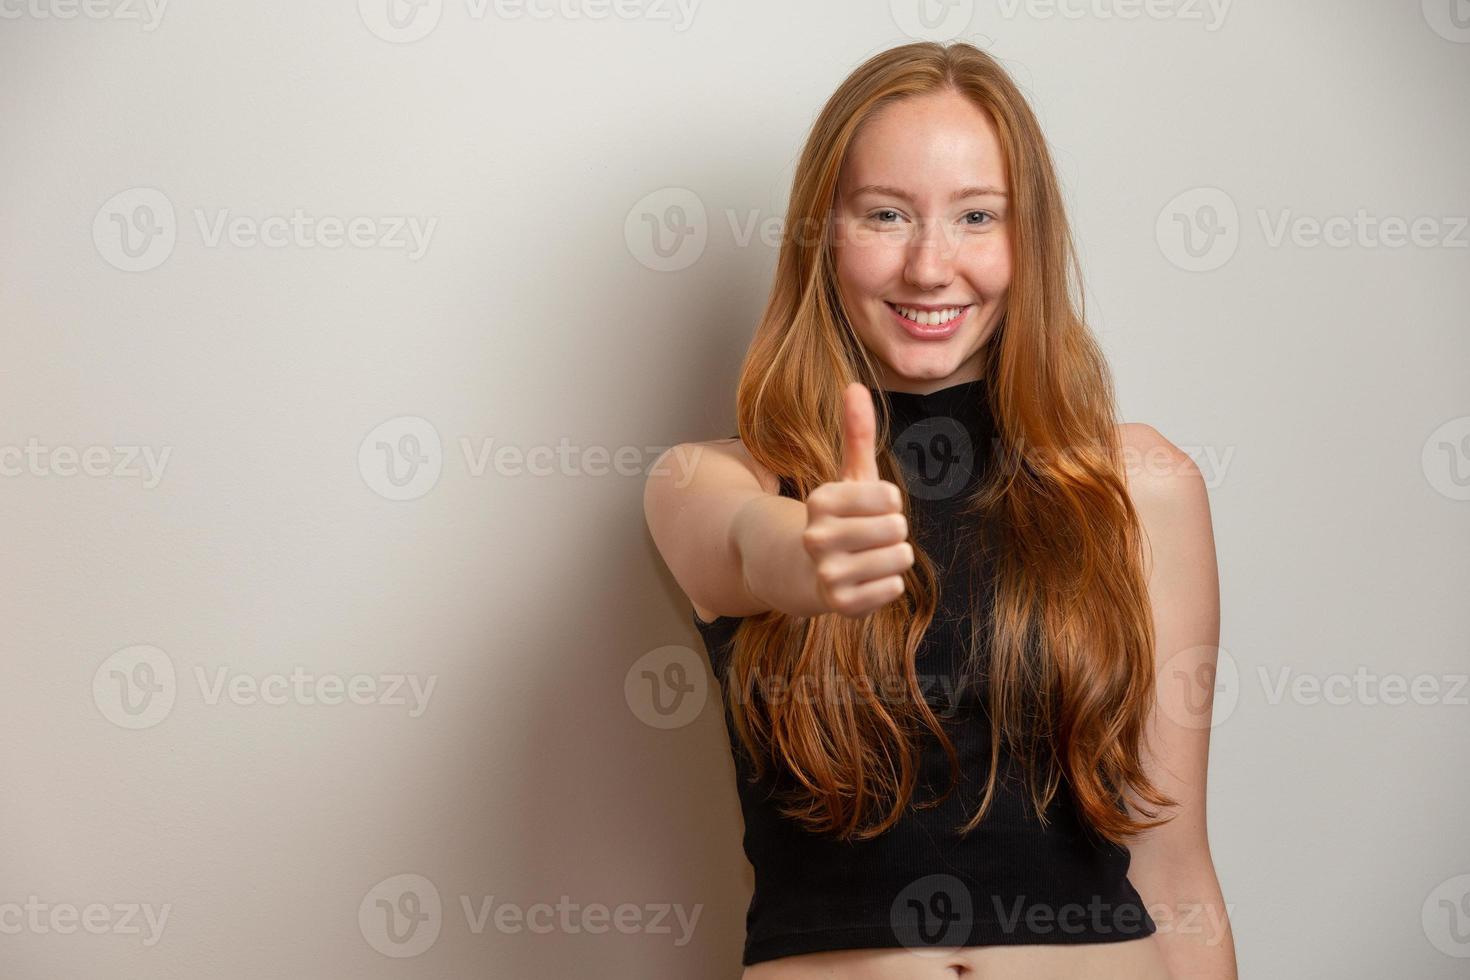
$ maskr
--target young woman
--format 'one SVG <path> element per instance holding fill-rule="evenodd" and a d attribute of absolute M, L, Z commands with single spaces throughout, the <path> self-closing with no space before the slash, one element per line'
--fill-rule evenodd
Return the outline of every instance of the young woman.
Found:
<path fill-rule="evenodd" d="M 649 531 L 690 605 L 721 686 L 756 888 L 746 917 L 745 980 L 1009 978 L 1230 978 L 1236 975 L 1232 940 L 1207 841 L 1205 815 L 1210 685 L 1183 686 L 1211 675 L 1218 638 L 1218 593 L 1207 493 L 1192 461 L 1147 424 L 1117 424 L 1108 369 L 1081 315 L 1080 278 L 1050 154 L 1032 111 L 998 62 L 968 44 L 914 43 L 879 53 L 844 81 L 817 118 L 796 171 L 773 291 L 743 365 L 737 396 L 738 437 L 679 446 L 654 467 L 644 494 Z"/>

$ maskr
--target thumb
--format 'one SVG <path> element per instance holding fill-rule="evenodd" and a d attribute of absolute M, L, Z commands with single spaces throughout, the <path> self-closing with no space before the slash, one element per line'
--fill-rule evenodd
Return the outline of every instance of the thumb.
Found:
<path fill-rule="evenodd" d="M 875 412 L 871 394 L 865 385 L 859 382 L 851 382 L 843 391 L 843 432 L 841 477 L 846 480 L 879 480 L 879 473 L 876 458 L 876 425 Z"/>

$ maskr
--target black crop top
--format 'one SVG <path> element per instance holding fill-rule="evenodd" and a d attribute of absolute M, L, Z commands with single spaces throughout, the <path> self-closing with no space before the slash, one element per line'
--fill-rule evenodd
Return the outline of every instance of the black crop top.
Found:
<path fill-rule="evenodd" d="M 1156 932 L 1156 926 L 1128 878 L 1129 850 L 1085 829 L 1065 778 L 1048 810 L 1048 827 L 1039 824 L 1007 752 L 1002 752 L 1003 771 L 1017 778 L 997 780 L 990 811 L 967 837 L 953 831 L 977 810 L 988 772 L 991 742 L 983 676 L 967 677 L 971 564 L 958 558 L 953 518 L 989 465 L 995 430 L 984 381 L 961 382 L 927 394 L 871 389 L 874 398 L 887 397 L 891 415 L 891 445 L 902 466 L 912 505 L 910 531 L 940 567 L 939 607 L 919 649 L 915 664 L 922 688 L 953 741 L 962 769 L 954 790 L 939 806 L 908 810 L 892 828 L 872 840 L 848 842 L 817 835 L 779 814 L 771 790 L 789 784 L 769 766 L 764 779 L 751 783 L 749 764 L 723 698 L 726 727 L 737 771 L 746 856 L 754 868 L 755 885 L 747 913 L 743 965 L 823 950 L 899 947 L 914 949 L 990 945 L 1089 943 L 1137 939 Z M 693 614 L 721 689 L 727 684 L 728 648 L 741 618 L 722 615 L 708 624 Z M 931 732 L 926 732 L 916 798 L 932 799 L 949 786 L 948 758 Z M 782 495 L 796 495 L 783 478 Z"/>

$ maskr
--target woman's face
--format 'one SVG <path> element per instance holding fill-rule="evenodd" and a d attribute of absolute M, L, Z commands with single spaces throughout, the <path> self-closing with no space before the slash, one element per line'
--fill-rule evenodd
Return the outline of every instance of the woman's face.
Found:
<path fill-rule="evenodd" d="M 832 225 L 839 292 L 855 331 L 884 371 L 883 387 L 922 393 L 980 377 L 980 352 L 1003 315 L 1011 272 L 1006 175 L 999 140 L 989 116 L 958 93 L 945 91 L 901 100 L 884 108 L 867 122 L 850 147 L 840 174 Z"/>

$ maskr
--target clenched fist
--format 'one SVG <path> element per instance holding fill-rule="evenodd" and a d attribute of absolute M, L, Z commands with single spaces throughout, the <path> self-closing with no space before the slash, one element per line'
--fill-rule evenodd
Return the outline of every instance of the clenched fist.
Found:
<path fill-rule="evenodd" d="M 843 434 L 841 479 L 819 485 L 807 497 L 808 520 L 802 541 L 816 568 L 818 593 L 830 610 L 856 619 L 902 596 L 905 587 L 902 575 L 916 561 L 899 487 L 891 481 L 880 479 L 876 459 L 876 419 L 871 394 L 863 383 L 851 382 L 843 393 Z"/>

